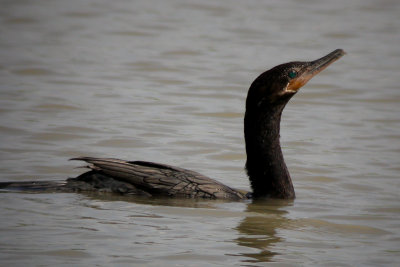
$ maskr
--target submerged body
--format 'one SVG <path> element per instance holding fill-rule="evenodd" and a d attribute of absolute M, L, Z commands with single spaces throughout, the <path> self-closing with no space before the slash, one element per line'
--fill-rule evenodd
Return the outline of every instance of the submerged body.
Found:
<path fill-rule="evenodd" d="M 167 165 L 140 161 L 131 162 L 117 159 L 82 157 L 71 159 L 86 161 L 91 170 L 75 178 L 70 178 L 64 181 L 12 182 L 0 183 L 0 188 L 4 188 L 18 190 L 26 190 L 38 192 L 42 191 L 51 192 L 106 192 L 130 195 L 153 196 L 168 196 L 190 198 L 226 199 L 237 200 L 250 198 L 252 195 L 247 192 L 233 189 L 219 182 L 194 171 Z"/>
<path fill-rule="evenodd" d="M 252 193 L 233 189 L 217 181 L 190 170 L 157 163 L 138 161 L 127 161 L 115 159 L 84 157 L 72 159 L 88 162 L 89 171 L 75 178 L 71 178 L 62 182 L 56 181 L 34 182 L 14 182 L 0 183 L 0 188 L 30 190 L 61 191 L 65 192 L 78 191 L 99 191 L 150 196 L 161 195 L 179 197 L 188 197 L 215 198 L 236 200 L 254 197 L 268 197 L 292 199 L 295 195 L 290 175 L 285 163 L 280 145 L 279 136 L 281 115 L 284 108 L 293 95 L 313 77 L 332 63 L 344 55 L 344 50 L 338 49 L 323 57 L 312 62 L 291 62 L 277 66 L 261 74 L 252 84 L 249 90 L 246 102 L 246 110 L 244 122 L 244 128 L 247 158 L 246 169 L 251 183 Z"/>

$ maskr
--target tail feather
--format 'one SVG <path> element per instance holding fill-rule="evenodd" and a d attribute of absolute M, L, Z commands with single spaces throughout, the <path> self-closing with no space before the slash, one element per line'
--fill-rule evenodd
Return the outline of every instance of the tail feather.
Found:
<path fill-rule="evenodd" d="M 14 191 L 12 190 L 21 191 L 56 191 L 61 190 L 65 187 L 66 181 L 25 181 L 21 182 L 0 182 L 0 189 Z"/>

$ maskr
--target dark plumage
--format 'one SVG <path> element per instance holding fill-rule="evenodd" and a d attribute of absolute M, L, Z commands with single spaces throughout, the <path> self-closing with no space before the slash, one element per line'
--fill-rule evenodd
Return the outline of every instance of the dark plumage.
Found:
<path fill-rule="evenodd" d="M 61 191 L 65 192 L 78 191 L 101 191 L 125 194 L 133 194 L 150 196 L 159 195 L 178 197 L 189 197 L 229 199 L 236 200 L 254 197 L 294 198 L 295 194 L 290 175 L 285 163 L 280 145 L 279 136 L 281 115 L 284 108 L 293 95 L 314 76 L 345 54 L 344 50 L 338 49 L 317 60 L 309 62 L 291 62 L 277 66 L 261 74 L 252 84 L 249 90 L 246 102 L 246 111 L 244 121 L 244 130 L 247 156 L 246 169 L 251 183 L 252 193 L 240 191 L 229 187 L 196 172 L 185 169 L 157 163 L 138 161 L 126 161 L 115 159 L 85 157 L 73 158 L 89 163 L 89 171 L 75 178 L 70 178 L 63 182 L 52 181 L 40 182 L 16 182 L 0 183 L 0 188 L 27 190 Z"/>
<path fill-rule="evenodd" d="M 76 178 L 70 179 L 67 182 L 85 181 L 92 185 L 92 180 L 98 180 L 99 176 L 111 177 L 117 180 L 134 186 L 127 192 L 131 194 L 140 194 L 161 195 L 181 197 L 221 198 L 230 199 L 241 199 L 245 197 L 243 194 L 233 189 L 205 176 L 193 171 L 167 165 L 149 162 L 137 161 L 132 162 L 115 159 L 81 157 L 83 158 L 75 158 L 72 160 L 81 160 L 89 163 L 89 168 L 93 170 L 88 172 Z"/>

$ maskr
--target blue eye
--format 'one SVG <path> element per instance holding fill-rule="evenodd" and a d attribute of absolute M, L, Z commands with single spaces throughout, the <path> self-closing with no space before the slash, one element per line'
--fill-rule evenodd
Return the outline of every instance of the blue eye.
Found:
<path fill-rule="evenodd" d="M 288 76 L 291 78 L 295 78 L 297 76 L 297 72 L 293 70 L 291 70 L 290 72 L 289 70 Z"/>

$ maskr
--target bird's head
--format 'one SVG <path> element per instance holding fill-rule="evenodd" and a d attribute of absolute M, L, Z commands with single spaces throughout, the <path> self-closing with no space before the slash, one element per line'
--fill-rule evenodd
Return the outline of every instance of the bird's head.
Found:
<path fill-rule="evenodd" d="M 249 109 L 257 109 L 265 107 L 269 107 L 280 106 L 284 107 L 293 95 L 313 77 L 319 73 L 332 63 L 342 57 L 345 53 L 342 49 L 338 49 L 325 56 L 316 60 L 308 62 L 291 62 L 279 65 L 261 74 L 252 84 L 249 90 L 247 99 L 246 108 Z"/>

